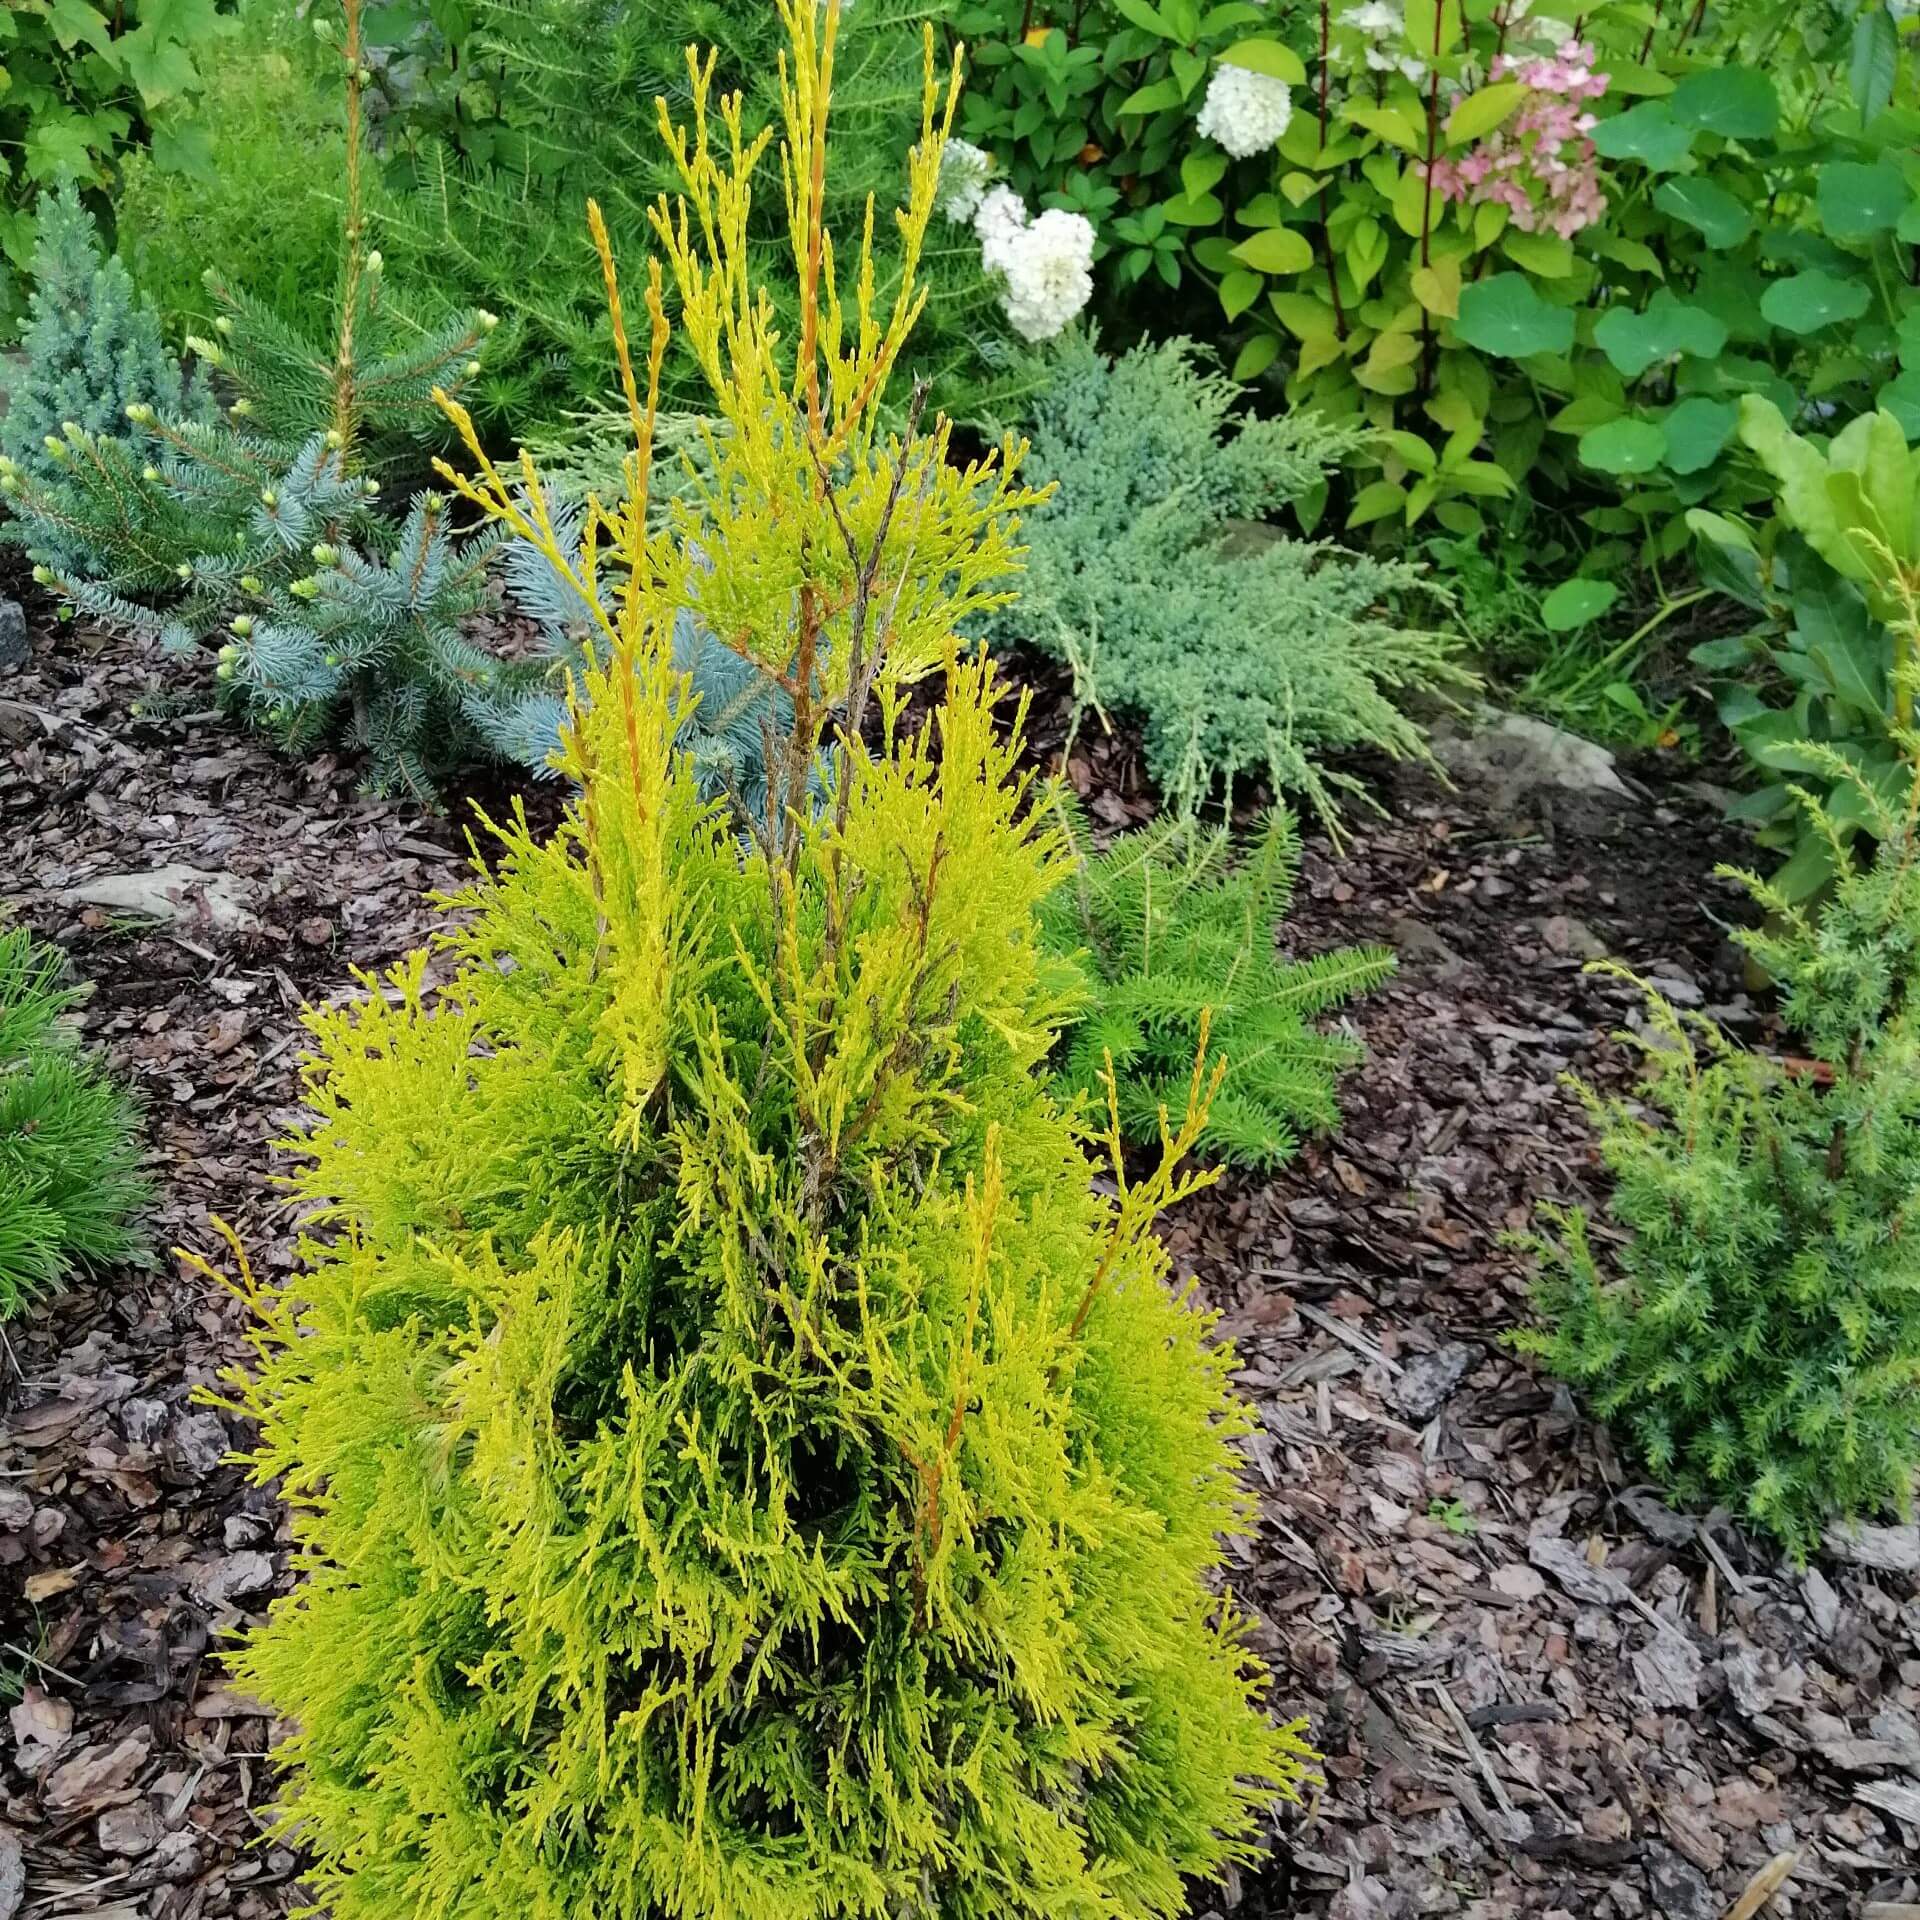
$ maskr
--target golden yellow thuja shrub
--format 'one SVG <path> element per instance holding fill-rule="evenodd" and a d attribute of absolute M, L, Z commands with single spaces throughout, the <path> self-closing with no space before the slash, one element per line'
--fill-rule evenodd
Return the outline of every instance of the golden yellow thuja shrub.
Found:
<path fill-rule="evenodd" d="M 955 467 L 944 423 L 883 425 L 882 402 L 918 311 L 912 284 L 876 313 L 868 247 L 843 274 L 820 222 L 836 8 L 787 0 L 782 174 L 803 291 L 799 337 L 782 341 L 745 269 L 746 204 L 759 154 L 695 65 L 692 128 L 670 131 L 685 191 L 657 210 L 646 371 L 625 374 L 637 438 L 624 501 L 596 509 L 575 578 L 602 628 L 560 755 L 578 796 L 544 845 L 518 817 L 498 829 L 498 868 L 449 904 L 441 988 L 416 953 L 352 1005 L 308 1015 L 316 1047 L 299 1190 L 313 1212 L 300 1275 L 258 1304 L 258 1364 L 235 1398 L 261 1427 L 252 1469 L 294 1505 L 304 1582 L 239 1649 L 238 1679 L 289 1718 L 281 1815 L 336 1920 L 787 1920 L 1175 1915 L 1184 1881 L 1248 1856 L 1308 1763 L 1299 1726 L 1276 1727 L 1220 1569 L 1222 1537 L 1246 1524 L 1229 1357 L 1149 1230 L 1156 1213 L 1206 1178 L 1179 1171 L 1215 1080 L 1201 1069 L 1156 1171 L 1096 1194 L 1084 1129 L 1053 1100 L 1043 1068 L 1068 992 L 1036 935 L 1036 909 L 1068 866 L 1050 809 L 1030 806 L 994 670 L 954 638 L 1016 561 L 1017 447 Z M 670 648 L 684 606 L 783 686 L 792 723 L 768 743 L 770 804 L 746 825 L 704 800 L 677 740 L 690 700 Z M 644 509 L 669 276 L 721 422 L 694 502 L 653 534 Z M 495 470 L 469 431 L 465 497 L 567 566 L 537 473 Z M 898 223 L 909 263 L 926 231 L 953 94 L 936 90 L 929 48 L 925 123 Z M 907 689 L 945 676 L 931 724 L 909 721 Z"/>

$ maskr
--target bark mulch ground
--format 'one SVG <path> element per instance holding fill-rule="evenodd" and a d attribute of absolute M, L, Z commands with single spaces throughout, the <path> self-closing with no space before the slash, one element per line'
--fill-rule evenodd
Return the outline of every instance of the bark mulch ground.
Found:
<path fill-rule="evenodd" d="M 1719 927 L 1740 905 L 1709 873 L 1739 845 L 1718 829 L 1712 795 L 1657 776 L 1619 792 L 1445 786 L 1406 770 L 1382 775 L 1388 815 L 1359 821 L 1339 855 L 1316 839 L 1284 941 L 1301 950 L 1384 938 L 1403 954 L 1399 978 L 1349 1013 L 1370 1054 L 1346 1086 L 1346 1126 L 1275 1180 L 1231 1178 L 1190 1206 L 1169 1234 L 1177 1261 L 1221 1308 L 1262 1419 L 1251 1453 L 1261 1500 L 1258 1534 L 1236 1546 L 1235 1588 L 1260 1611 L 1280 1704 L 1311 1716 L 1328 1779 L 1312 1810 L 1287 1819 L 1264 1871 L 1195 1897 L 1194 1913 L 1369 1920 L 1431 1915 L 1721 1920 L 1774 1854 L 1799 1854 L 1768 1915 L 1859 1916 L 1870 1902 L 1920 1903 L 1920 1530 L 1873 1531 L 1797 1574 L 1724 1520 L 1669 1513 L 1569 1400 L 1500 1345 L 1524 1311 L 1525 1261 L 1503 1241 L 1539 1203 L 1600 1193 L 1588 1129 L 1559 1074 L 1621 1082 L 1630 993 L 1580 970 L 1587 953 L 1612 952 L 1767 1043 Z M 243 1434 L 194 1396 L 245 1355 L 242 1311 L 161 1253 L 152 1266 L 81 1286 L 9 1325 L 0 1359 L 0 1674 L 14 1738 L 0 1741 L 0 1919 L 255 1920 L 299 1905 L 292 1852 L 259 1842 L 270 1724 L 222 1682 L 220 1639 L 290 1585 L 281 1511 L 224 1459 Z M 355 797 L 352 765 L 288 763 L 202 710 L 189 677 L 155 690 L 152 663 L 121 642 L 66 633 L 0 684 L 0 892 L 97 986 L 85 1023 L 145 1096 L 160 1203 L 154 1242 L 212 1250 L 211 1214 L 232 1220 L 269 1274 L 292 1262 L 272 1147 L 297 1116 L 298 1005 L 350 991 L 349 967 L 379 969 L 427 931 L 423 893 L 460 879 L 464 836 L 449 817 Z M 1070 771 L 1106 826 L 1142 818 L 1149 804 L 1130 743 L 1094 728 L 1075 745 Z M 1042 678 L 1035 737 L 1044 752 L 1064 734 L 1057 684 Z"/>

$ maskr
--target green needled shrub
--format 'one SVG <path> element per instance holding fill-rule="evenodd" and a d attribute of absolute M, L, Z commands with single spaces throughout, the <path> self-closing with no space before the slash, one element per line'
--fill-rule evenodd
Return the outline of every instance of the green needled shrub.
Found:
<path fill-rule="evenodd" d="M 1198 1145 L 1227 1160 L 1271 1168 L 1293 1155 L 1299 1129 L 1324 1130 L 1338 1125 L 1335 1077 L 1364 1054 L 1357 1042 L 1312 1028 L 1314 1017 L 1379 984 L 1394 972 L 1394 955 L 1386 948 L 1349 948 L 1296 963 L 1277 957 L 1273 931 L 1288 910 L 1298 869 L 1299 836 L 1291 814 L 1275 808 L 1245 858 L 1235 865 L 1230 830 L 1175 819 L 1120 837 L 1103 855 L 1086 851 L 1074 879 L 1042 909 L 1047 938 L 1061 954 L 1076 954 L 1091 974 L 1088 1010 L 1070 1038 L 1062 1066 L 1062 1082 L 1100 1105 L 1107 1073 L 1115 1075 L 1121 1129 L 1137 1144 L 1157 1143 L 1165 1116 L 1181 1112 L 1204 1019 L 1228 1066 Z M 1077 846 L 1089 848 L 1084 822 L 1071 817 Z"/>
<path fill-rule="evenodd" d="M 1535 1301 L 1544 1325 L 1514 1338 L 1589 1396 L 1600 1416 L 1619 1422 L 1656 1474 L 1683 1499 L 1722 1500 L 1805 1557 L 1829 1522 L 1910 1510 L 1920 1455 L 1920 966 L 1920 784 L 1897 815 L 1855 774 L 1853 787 L 1880 843 L 1873 866 L 1858 868 L 1841 847 L 1837 824 L 1815 800 L 1801 799 L 1835 854 L 1839 877 L 1827 903 L 1812 913 L 1752 876 L 1739 875 L 1771 916 L 1771 930 L 1738 935 L 1783 989 L 1785 1014 L 1812 1060 L 1782 1063 L 1736 1049 L 1709 1020 L 1683 1017 L 1653 994 L 1641 1106 L 1583 1091 L 1616 1184 L 1610 1212 L 1631 1234 L 1606 1273 L 1578 1210 L 1557 1216 L 1558 1234 L 1534 1244 L 1543 1261 Z M 1850 777 L 1842 755 L 1809 749 L 1833 781 Z"/>
<path fill-rule="evenodd" d="M 600 633 L 562 749 L 579 795 L 544 846 L 516 819 L 447 931 L 450 978 L 430 993 L 420 952 L 355 1005 L 318 1013 L 303 1196 L 315 1210 L 302 1273 L 258 1302 L 260 1367 L 239 1398 L 261 1425 L 254 1472 L 287 1488 L 307 1578 L 239 1653 L 240 1681 L 290 1718 L 283 1820 L 314 1853 L 313 1885 L 336 1920 L 871 1920 L 1174 1916 L 1184 1881 L 1249 1854 L 1306 1760 L 1297 1729 L 1272 1726 L 1236 1607 L 1217 1590 L 1222 1535 L 1245 1524 L 1229 1358 L 1148 1228 L 1158 1212 L 1207 1177 L 1178 1171 L 1205 1114 L 1203 1076 L 1163 1165 L 1108 1195 L 1040 1071 L 1063 1013 L 1035 914 L 1067 864 L 1047 809 L 1028 806 L 990 663 L 962 655 L 955 625 L 990 602 L 1013 560 L 1011 517 L 1032 503 L 1001 458 L 955 466 L 948 429 L 884 431 L 877 397 L 916 317 L 912 298 L 829 324 L 818 191 L 835 4 L 782 0 L 789 35 L 784 156 L 803 284 L 797 335 L 747 296 L 746 180 L 735 105 L 697 94 L 679 218 L 658 224 L 686 335 L 726 423 L 696 550 L 686 524 L 649 532 L 643 503 L 666 322 L 656 260 L 649 384 L 627 375 L 638 445 L 624 502 L 598 517 L 575 570 L 532 469 L 458 481 L 466 498 L 569 572 Z M 789 691 L 785 736 L 769 741 L 769 810 L 742 842 L 677 741 L 690 699 L 672 651 L 686 609 Z M 934 205 L 942 131 L 931 79 L 900 232 L 909 257 Z M 933 672 L 946 680 L 933 723 L 907 730 L 907 688 Z M 851 251 L 839 284 L 869 286 Z"/>
<path fill-rule="evenodd" d="M 149 1190 L 141 1177 L 130 1102 L 90 1058 L 78 1050 L 60 1017 L 83 997 L 62 983 L 63 962 L 54 950 L 37 944 L 25 929 L 0 929 L 0 1318 L 16 1313 L 29 1298 L 56 1285 L 76 1268 L 133 1258 L 141 1244 L 127 1222 L 146 1202 Z"/>
<path fill-rule="evenodd" d="M 1465 682 L 1448 637 L 1402 626 L 1395 608 L 1432 588 L 1418 569 L 1249 525 L 1309 491 L 1365 434 L 1300 412 L 1269 420 L 1236 414 L 1240 389 L 1202 366 L 1192 343 L 1175 340 L 1109 360 L 1084 340 L 1063 346 L 1059 376 L 1035 408 L 1027 473 L 1060 489 L 1026 529 L 1030 553 L 1019 603 L 988 627 L 990 641 L 1028 640 L 1071 663 L 1084 701 L 1133 711 L 1144 723 L 1148 767 L 1178 811 L 1189 811 L 1238 774 L 1265 775 L 1330 819 L 1338 793 L 1356 783 L 1323 763 L 1326 755 L 1368 746 L 1404 756 L 1425 753 L 1422 732 L 1395 704 L 1402 690 Z"/>

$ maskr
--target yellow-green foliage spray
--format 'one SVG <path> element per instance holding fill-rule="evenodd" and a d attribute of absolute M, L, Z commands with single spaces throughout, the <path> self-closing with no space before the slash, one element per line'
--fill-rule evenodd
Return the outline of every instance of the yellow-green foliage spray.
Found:
<path fill-rule="evenodd" d="M 282 1292 L 257 1291 L 259 1367 L 237 1399 L 260 1422 L 256 1477 L 284 1477 L 307 1578 L 238 1653 L 238 1678 L 290 1719 L 282 1811 L 336 1920 L 1008 1920 L 1177 1914 L 1183 1881 L 1247 1856 L 1307 1762 L 1299 1728 L 1272 1724 L 1238 1613 L 1214 1582 L 1222 1537 L 1246 1520 L 1233 1442 L 1244 1421 L 1206 1315 L 1170 1285 L 1151 1219 L 1200 1180 L 1178 1168 L 1205 1115 L 1205 1073 L 1154 1174 L 1096 1195 L 1083 1133 L 1050 1096 L 1043 1064 L 1063 1009 L 1034 915 L 1067 866 L 1047 809 L 1027 806 L 991 665 L 959 654 L 953 634 L 1013 564 L 1018 452 L 952 466 L 945 424 L 889 432 L 876 411 L 918 310 L 911 287 L 877 313 L 865 249 L 845 276 L 820 224 L 836 7 L 788 0 L 782 171 L 803 295 L 798 339 L 781 340 L 744 268 L 748 186 L 760 154 L 694 65 L 691 129 L 670 129 L 684 195 L 657 211 L 648 374 L 625 374 L 637 438 L 624 502 L 598 512 L 577 582 L 603 613 L 601 661 L 579 685 L 561 759 L 579 797 L 545 845 L 518 819 L 499 829 L 499 868 L 452 904 L 438 989 L 418 953 L 347 1008 L 317 1013 L 302 1193 L 315 1210 L 303 1273 Z M 681 606 L 779 678 L 793 702 L 791 733 L 769 741 L 769 804 L 745 841 L 674 749 L 689 697 L 669 658 Z M 675 525 L 649 534 L 644 506 L 668 275 L 721 418 L 708 483 Z M 564 565 L 532 467 L 496 472 L 469 433 L 467 497 Z M 929 220 L 953 92 L 937 93 L 929 50 L 925 123 L 898 223 L 911 262 Z M 905 692 L 934 672 L 946 683 L 931 725 L 909 724 Z"/>

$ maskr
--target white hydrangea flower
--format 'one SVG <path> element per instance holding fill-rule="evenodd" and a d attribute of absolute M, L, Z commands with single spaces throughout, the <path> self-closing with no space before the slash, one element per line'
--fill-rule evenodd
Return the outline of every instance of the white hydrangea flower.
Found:
<path fill-rule="evenodd" d="M 1007 272 L 1012 243 L 1028 227 L 1029 217 L 1025 204 L 1012 188 L 1002 185 L 991 188 L 984 194 L 973 215 L 973 226 L 982 246 L 982 265 L 988 273 Z"/>
<path fill-rule="evenodd" d="M 962 139 L 950 138 L 943 149 L 937 207 L 951 221 L 972 222 L 986 195 L 993 170 L 992 158 L 982 149 Z"/>
<path fill-rule="evenodd" d="M 1238 66 L 1223 64 L 1214 69 L 1196 126 L 1201 136 L 1211 138 L 1235 158 L 1246 158 L 1271 150 L 1284 135 L 1292 117 L 1291 91 L 1285 81 Z"/>
<path fill-rule="evenodd" d="M 1086 217 L 1064 209 L 1047 209 L 1007 239 L 1003 251 L 1003 307 L 1011 327 L 1028 341 L 1039 342 L 1055 337 L 1084 309 L 1094 289 L 1091 272 L 1095 232 Z"/>
<path fill-rule="evenodd" d="M 1390 0 L 1366 0 L 1364 4 L 1347 9 L 1338 16 L 1338 23 L 1376 39 L 1400 37 L 1404 29 L 1404 18 L 1401 8 Z"/>

